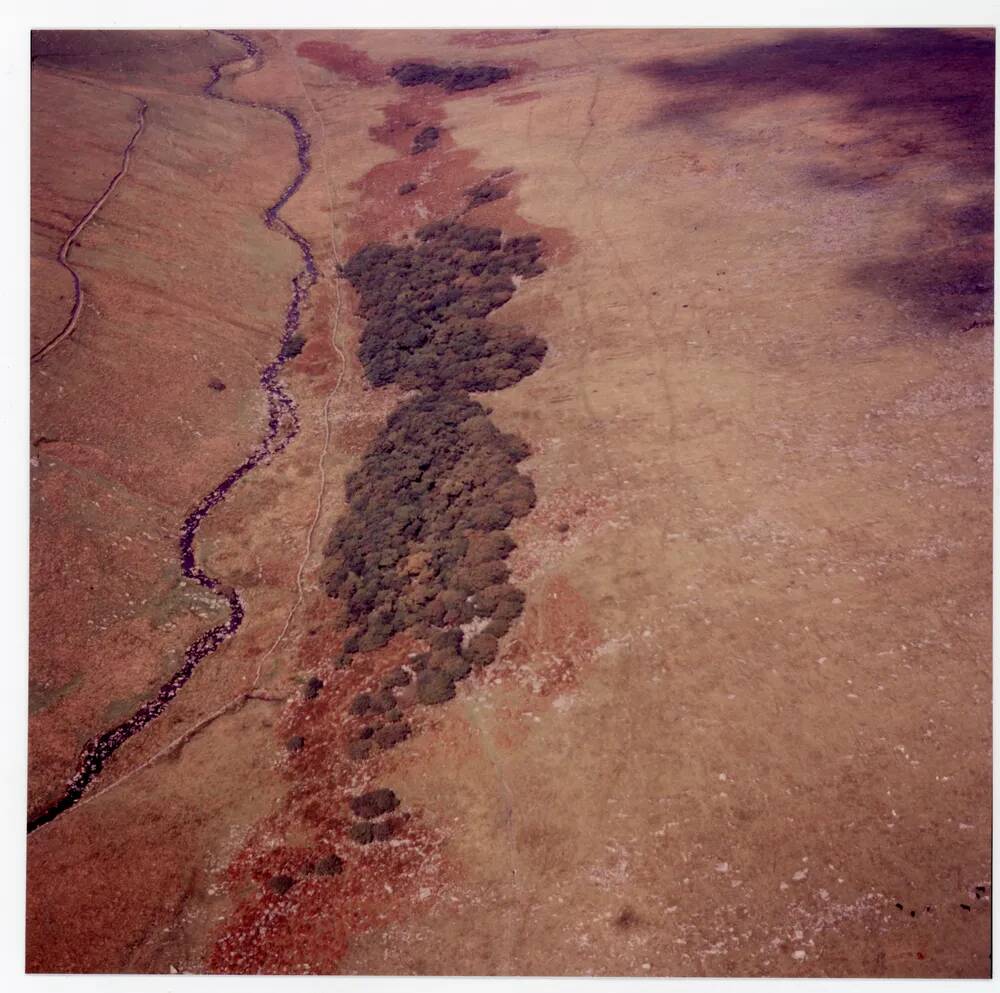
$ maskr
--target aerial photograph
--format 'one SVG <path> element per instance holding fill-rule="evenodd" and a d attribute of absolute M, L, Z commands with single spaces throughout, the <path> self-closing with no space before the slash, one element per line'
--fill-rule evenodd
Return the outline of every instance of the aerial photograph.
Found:
<path fill-rule="evenodd" d="M 36 29 L 20 40 L 30 51 L 30 363 L 30 520 L 26 796 L 11 794 L 25 857 L 24 973 L 325 976 L 989 978 L 992 974 L 994 31 L 992 27 L 429 28 Z"/>

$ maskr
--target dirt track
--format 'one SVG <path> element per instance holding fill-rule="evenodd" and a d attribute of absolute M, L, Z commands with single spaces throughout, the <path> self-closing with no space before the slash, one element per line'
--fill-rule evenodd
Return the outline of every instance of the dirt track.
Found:
<path fill-rule="evenodd" d="M 33 368 L 31 810 L 53 802 L 86 740 L 116 724 L 177 668 L 185 646 L 225 618 L 176 565 L 177 522 L 260 441 L 269 422 L 257 378 L 274 356 L 299 250 L 268 233 L 259 216 L 298 161 L 286 123 L 249 105 L 284 106 L 312 137 L 312 169 L 282 215 L 313 249 L 320 278 L 301 316 L 307 348 L 280 371 L 302 428 L 278 459 L 264 462 L 203 520 L 195 550 L 206 572 L 243 595 L 246 621 L 196 672 L 164 713 L 110 759 L 101 782 L 123 784 L 60 818 L 30 839 L 28 969 L 697 975 L 988 975 L 989 966 L 992 37 L 985 33 L 572 32 L 255 34 L 260 70 L 223 83 L 238 103 L 204 100 L 212 66 L 239 57 L 238 45 L 218 34 L 36 35 L 36 46 L 60 53 L 58 74 L 39 59 L 33 72 L 33 343 L 47 342 L 73 302 L 57 252 L 122 163 L 139 98 L 150 110 L 128 172 L 73 246 L 86 294 L 73 335 Z M 403 641 L 345 674 L 331 668 L 341 634 L 317 581 L 321 541 L 343 509 L 343 483 L 400 393 L 366 388 L 355 355 L 360 324 L 332 271 L 339 258 L 462 206 L 464 188 L 509 167 L 513 193 L 470 213 L 467 221 L 545 235 L 547 274 L 522 286 L 500 314 L 546 336 L 550 351 L 541 370 L 489 399 L 497 423 L 529 440 L 539 504 L 515 529 L 514 578 L 528 602 L 497 663 L 444 706 L 416 713 L 414 736 L 361 772 L 343 767 L 344 701 L 411 648 Z M 396 86 L 385 68 L 411 58 L 511 66 L 514 78 L 468 94 Z M 371 783 L 393 787 L 409 816 L 390 845 L 345 841 L 343 794 Z M 263 693 L 174 749 L 167 746 L 244 690 L 257 671 Z M 441 147 L 418 157 L 407 153 L 416 123 L 441 129 Z M 307 867 L 334 848 L 346 859 L 342 876 L 315 877 Z M 299 685 L 318 672 L 327 684 L 317 701 L 303 701 Z M 285 895 L 263 885 L 277 872 L 297 880 Z M 78 147 L 78 170 L 49 150 Z M 302 753 L 285 753 L 290 734 L 306 738 Z"/>

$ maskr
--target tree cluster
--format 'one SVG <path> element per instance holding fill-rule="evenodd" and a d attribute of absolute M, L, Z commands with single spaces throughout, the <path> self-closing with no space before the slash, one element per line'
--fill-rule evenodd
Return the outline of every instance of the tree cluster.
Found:
<path fill-rule="evenodd" d="M 361 296 L 360 312 L 367 323 L 360 342 L 360 357 L 369 379 L 376 387 L 394 382 L 411 389 L 487 391 L 508 387 L 538 369 L 547 349 L 543 340 L 518 327 L 501 325 L 485 320 L 491 311 L 505 304 L 515 292 L 514 276 L 531 277 L 543 273 L 541 240 L 536 235 L 503 239 L 498 228 L 473 227 L 445 220 L 419 228 L 416 240 L 396 245 L 384 243 L 368 245 L 355 254 L 341 270 Z"/>
<path fill-rule="evenodd" d="M 477 89 L 511 77 L 511 71 L 505 67 L 487 65 L 469 66 L 439 66 L 427 63 L 407 62 L 392 67 L 389 74 L 401 85 L 406 87 L 429 84 L 438 86 L 449 92 L 456 92 Z"/>
<path fill-rule="evenodd" d="M 347 649 L 365 651 L 381 647 L 396 633 L 410 628 L 428 634 L 439 628 L 455 628 L 478 617 L 488 620 L 484 631 L 494 639 L 503 635 L 522 609 L 524 595 L 508 582 L 509 571 L 504 560 L 516 546 L 503 531 L 514 518 L 528 514 L 536 499 L 533 484 L 516 467 L 530 452 L 523 441 L 494 427 L 484 407 L 461 392 L 422 393 L 399 406 L 346 484 L 349 511 L 337 524 L 326 546 L 325 584 L 329 594 L 338 598 L 355 633 Z M 393 706 L 389 689 L 358 700 L 358 712 L 381 711 Z M 481 639 L 473 651 L 476 662 L 485 662 L 491 642 Z M 460 655 L 458 643 L 440 649 L 451 656 Z"/>
<path fill-rule="evenodd" d="M 455 696 L 455 683 L 496 658 L 499 640 L 523 610 L 524 594 L 510 583 L 506 559 L 516 545 L 504 530 L 536 503 L 533 483 L 516 468 L 531 452 L 522 439 L 499 430 L 488 417 L 490 411 L 467 394 L 509 386 L 537 369 L 547 348 L 541 339 L 518 328 L 498 326 L 485 318 L 515 293 L 514 278 L 541 274 L 541 240 L 536 236 L 504 238 L 501 231 L 442 220 L 424 226 L 403 244 L 371 244 L 358 251 L 340 270 L 358 292 L 365 325 L 359 352 L 368 378 L 376 387 L 394 382 L 419 392 L 398 405 L 345 484 L 348 510 L 335 527 L 325 547 L 324 584 L 330 596 L 337 598 L 350 628 L 339 664 L 348 665 L 352 654 L 379 649 L 405 629 L 429 642 L 430 650 L 386 674 L 379 688 L 356 695 L 349 712 L 365 724 L 347 749 L 355 760 L 403 741 L 412 732 L 396 703 L 396 691 L 414 681 L 417 702 L 439 704 Z"/>

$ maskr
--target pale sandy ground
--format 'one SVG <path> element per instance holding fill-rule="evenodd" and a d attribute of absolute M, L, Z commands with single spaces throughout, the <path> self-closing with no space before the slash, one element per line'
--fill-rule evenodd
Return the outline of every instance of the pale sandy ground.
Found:
<path fill-rule="evenodd" d="M 320 542 L 342 509 L 342 480 L 392 404 L 361 390 L 350 296 L 335 325 L 334 243 L 349 244 L 366 194 L 358 180 L 396 154 L 368 135 L 403 92 L 388 80 L 370 85 L 295 55 L 301 41 L 336 41 L 384 65 L 405 57 L 517 65 L 514 81 L 443 103 L 449 138 L 483 170 L 514 166 L 520 217 L 568 237 L 545 275 L 525 285 L 503 310 L 546 337 L 550 351 L 536 375 L 490 399 L 498 423 L 528 439 L 539 505 L 516 529 L 515 575 L 528 603 L 500 661 L 380 766 L 378 783 L 393 786 L 434 844 L 405 901 L 355 933 L 334 958 L 294 925 L 294 899 L 271 938 L 299 971 L 543 974 L 984 976 L 990 974 L 990 560 L 992 352 L 991 142 L 992 37 L 984 32 L 942 37 L 854 33 L 563 32 L 519 38 L 366 32 L 254 34 L 268 61 L 227 92 L 293 106 L 312 136 L 314 172 L 284 214 L 311 239 L 324 274 L 306 321 L 311 345 L 284 379 L 299 404 L 303 430 L 286 454 L 242 484 L 202 530 L 198 554 L 244 593 L 248 620 L 234 640 L 206 662 L 165 716 L 120 752 L 101 781 L 110 784 L 238 690 L 297 602 L 296 578 L 318 494 L 324 400 L 341 373 L 330 330 L 352 358 L 334 400 L 320 520 L 304 572 L 307 596 L 266 671 L 281 691 L 323 657 L 308 635 L 329 613 L 314 587 Z M 206 65 L 239 53 L 224 37 L 180 36 L 155 56 L 142 35 L 112 38 L 132 55 L 86 55 L 35 66 L 34 218 L 64 225 L 59 238 L 36 227 L 34 335 L 59 319 L 65 274 L 45 261 L 116 167 L 140 94 L 151 107 L 130 175 L 77 251 L 93 302 L 73 340 L 34 369 L 34 467 L 31 805 L 54 796 L 81 743 L 154 688 L 217 609 L 180 584 L 173 537 L 187 509 L 236 463 L 263 429 L 255 371 L 273 356 L 296 253 L 258 219 L 295 169 L 290 133 L 275 116 L 205 100 Z M 281 815 L 289 785 L 281 737 L 294 709 L 256 700 L 105 795 L 34 834 L 29 842 L 29 970 L 207 969 L 214 943 L 258 897 L 222 883 L 230 859 L 284 830 L 310 836 Z M 331 888 L 330 917 L 351 909 Z M 370 853 L 349 851 L 345 879 Z M 213 374 L 229 384 L 221 395 L 204 387 Z"/>

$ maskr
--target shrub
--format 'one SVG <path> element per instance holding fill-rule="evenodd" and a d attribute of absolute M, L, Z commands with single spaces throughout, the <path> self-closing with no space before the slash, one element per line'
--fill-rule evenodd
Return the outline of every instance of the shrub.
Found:
<path fill-rule="evenodd" d="M 503 388 L 536 371 L 545 355 L 545 342 L 517 327 L 494 325 L 483 319 L 493 310 L 505 303 L 515 291 L 511 276 L 539 274 L 540 242 L 521 237 L 504 243 L 499 229 L 470 227 L 445 220 L 426 225 L 417 231 L 418 244 L 364 246 L 341 270 L 361 296 L 361 313 L 367 323 L 358 349 L 369 380 L 376 386 L 397 382 L 405 388 L 483 390 Z"/>
<path fill-rule="evenodd" d="M 400 667 L 396 667 L 388 672 L 383 678 L 382 683 L 383 687 L 388 688 L 407 686 L 410 681 L 410 677 L 408 673 Z"/>
<path fill-rule="evenodd" d="M 347 750 L 348 757 L 355 761 L 359 761 L 367 757 L 375 746 L 372 740 L 356 740 L 349 743 Z"/>
<path fill-rule="evenodd" d="M 503 529 L 535 505 L 534 485 L 516 466 L 531 453 L 523 439 L 499 431 L 489 418 L 490 411 L 467 394 L 509 386 L 538 368 L 547 350 L 544 341 L 520 328 L 492 323 L 487 317 L 515 293 L 514 276 L 529 277 L 543 271 L 541 241 L 536 235 L 504 239 L 501 229 L 468 226 L 450 219 L 424 224 L 408 242 L 365 245 L 338 269 L 358 292 L 364 325 L 358 351 L 368 380 L 376 386 L 392 383 L 417 391 L 394 410 L 344 485 L 348 509 L 332 530 L 324 550 L 323 581 L 329 596 L 336 597 L 352 632 L 343 645 L 343 657 L 383 647 L 394 634 L 407 630 L 430 641 L 432 652 L 412 659 L 418 701 L 436 704 L 455 696 L 455 684 L 475 665 L 488 665 L 497 655 L 497 643 L 523 609 L 524 594 L 511 585 L 505 559 L 516 546 Z M 404 669 L 387 674 L 380 692 L 358 694 L 349 708 L 355 715 L 396 713 L 391 688 L 409 682 Z M 380 747 L 390 747 L 411 733 L 408 723 L 393 721 L 373 734 Z M 463 651 L 460 626 L 479 616 L 488 622 Z M 423 69 L 410 63 L 396 78 L 420 79 Z M 363 758 L 367 751 L 354 742 L 352 755 Z"/>
<path fill-rule="evenodd" d="M 408 722 L 395 722 L 386 725 L 375 732 L 374 739 L 382 749 L 389 749 L 407 739 L 411 733 L 411 728 Z"/>
<path fill-rule="evenodd" d="M 419 675 L 417 682 L 417 694 L 419 702 L 426 704 L 435 704 L 444 702 L 451 699 L 455 696 L 455 687 L 452 678 L 446 673 L 439 669 L 427 669 Z"/>
<path fill-rule="evenodd" d="M 342 858 L 335 854 L 331 854 L 318 860 L 315 864 L 313 868 L 314 873 L 320 875 L 338 875 L 342 873 L 344 868 L 344 862 Z"/>
<path fill-rule="evenodd" d="M 411 150 L 411 154 L 415 155 L 420 154 L 432 148 L 438 144 L 441 134 L 438 128 L 434 126 L 428 126 L 423 129 L 414 137 Z"/>
<path fill-rule="evenodd" d="M 374 839 L 373 823 L 366 821 L 362 821 L 353 824 L 350 829 L 350 837 L 357 843 L 363 845 L 370 844 Z"/>
<path fill-rule="evenodd" d="M 498 652 L 498 642 L 495 636 L 484 631 L 473 637 L 466 648 L 464 654 L 475 666 L 487 666 L 494 661 Z"/>
<path fill-rule="evenodd" d="M 393 67 L 388 73 L 401 85 L 407 87 L 419 85 L 437 85 L 450 92 L 460 92 L 485 87 L 511 76 L 510 70 L 504 67 L 486 65 L 443 67 L 427 63 L 407 62 Z"/>
<path fill-rule="evenodd" d="M 488 180 L 484 180 L 475 186 L 466 190 L 465 193 L 468 198 L 467 211 L 472 209 L 507 196 L 507 191 Z"/>
<path fill-rule="evenodd" d="M 372 819 L 393 810 L 399 805 L 399 801 L 393 790 L 386 788 L 380 788 L 355 797 L 350 800 L 350 807 L 353 814 L 358 817 L 366 819 Z"/>
<path fill-rule="evenodd" d="M 285 895 L 294 885 L 295 881 L 291 876 L 285 875 L 275 875 L 268 879 L 266 885 L 269 890 L 279 895 Z"/>
<path fill-rule="evenodd" d="M 279 359 L 288 360 L 295 358 L 302 352 L 307 340 L 304 335 L 297 333 L 291 336 L 288 340 L 284 342 L 279 353 Z"/>

